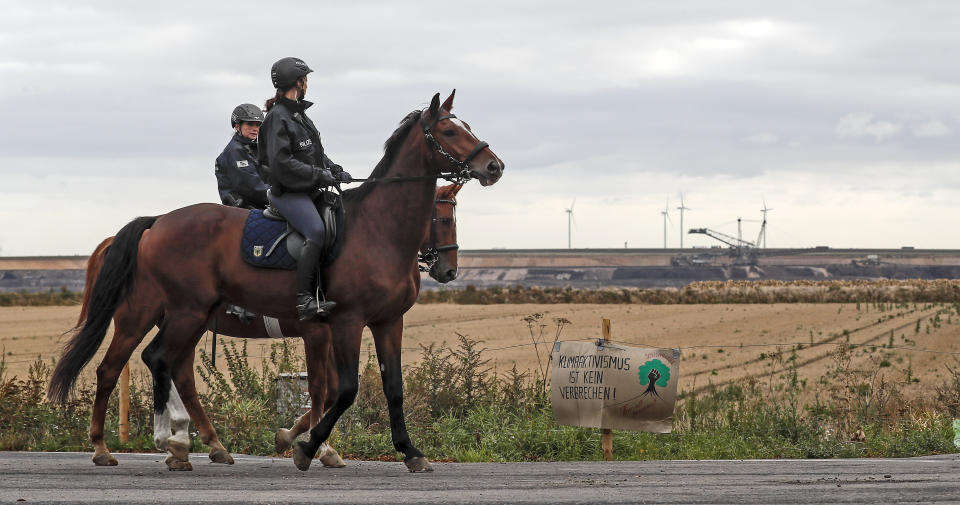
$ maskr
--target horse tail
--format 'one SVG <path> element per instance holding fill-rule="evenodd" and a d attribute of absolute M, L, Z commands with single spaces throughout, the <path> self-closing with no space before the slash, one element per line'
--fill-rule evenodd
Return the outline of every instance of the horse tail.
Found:
<path fill-rule="evenodd" d="M 108 237 L 101 242 L 90 256 L 88 260 L 85 277 L 85 284 L 81 308 L 77 323 L 74 330 L 80 328 L 86 320 L 89 313 L 89 308 L 91 300 L 91 296 L 95 282 L 103 265 L 105 255 L 115 237 Z"/>
<path fill-rule="evenodd" d="M 143 233 L 153 225 L 158 217 L 138 217 L 123 227 L 118 233 L 104 256 L 103 264 L 94 283 L 88 306 L 89 311 L 82 326 L 65 346 L 64 351 L 53 372 L 47 395 L 49 399 L 62 404 L 66 402 L 80 372 L 98 350 L 118 306 L 127 296 L 133 284 L 137 268 L 138 245 Z"/>

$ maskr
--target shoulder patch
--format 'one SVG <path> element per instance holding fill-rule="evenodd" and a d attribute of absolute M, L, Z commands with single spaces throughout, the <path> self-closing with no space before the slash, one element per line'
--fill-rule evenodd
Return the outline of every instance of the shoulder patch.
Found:
<path fill-rule="evenodd" d="M 249 166 L 249 162 L 246 160 L 240 160 L 236 162 L 238 168 L 248 167 Z"/>

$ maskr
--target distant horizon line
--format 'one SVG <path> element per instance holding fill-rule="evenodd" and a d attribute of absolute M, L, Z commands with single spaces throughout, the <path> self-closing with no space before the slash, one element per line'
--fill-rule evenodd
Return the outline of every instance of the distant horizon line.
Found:
<path fill-rule="evenodd" d="M 521 252 L 548 252 L 552 253 L 577 252 L 615 253 L 632 252 L 659 253 L 669 252 L 671 253 L 697 251 L 712 252 L 734 249 L 727 246 L 702 246 L 698 247 L 671 247 L 667 248 L 659 247 L 626 247 L 622 248 L 612 247 L 602 247 L 592 248 L 588 247 L 566 248 L 513 248 L 499 247 L 468 249 L 460 249 L 458 253 L 498 253 Z M 822 245 L 809 247 L 783 247 L 749 248 L 758 253 L 766 251 L 775 252 L 797 251 L 802 252 L 825 252 L 823 251 L 854 253 L 868 253 L 872 252 L 883 253 L 953 253 L 960 254 L 960 247 L 954 249 L 942 248 L 919 248 L 911 246 L 902 246 L 898 248 L 854 247 L 835 247 Z M 90 254 L 66 254 L 64 255 L 48 255 L 6 256 L 0 255 L 0 261 L 7 260 L 66 260 L 88 258 Z"/>

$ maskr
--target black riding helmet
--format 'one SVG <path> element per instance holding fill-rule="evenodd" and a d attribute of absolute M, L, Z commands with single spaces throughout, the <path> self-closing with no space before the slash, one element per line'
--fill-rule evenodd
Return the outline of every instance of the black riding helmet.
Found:
<path fill-rule="evenodd" d="M 271 77 L 273 85 L 277 89 L 286 89 L 296 83 L 298 79 L 306 75 L 312 71 L 303 60 L 293 57 L 287 57 L 281 59 L 274 63 L 271 69 Z"/>
<path fill-rule="evenodd" d="M 262 123 L 264 119 L 264 115 L 261 109 L 254 104 L 244 103 L 236 107 L 231 114 L 231 128 L 242 122 L 253 122 Z"/>

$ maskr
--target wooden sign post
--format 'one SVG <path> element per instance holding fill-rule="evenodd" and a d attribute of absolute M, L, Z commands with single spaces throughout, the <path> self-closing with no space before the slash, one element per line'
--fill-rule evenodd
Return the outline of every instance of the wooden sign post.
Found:
<path fill-rule="evenodd" d="M 121 442 L 129 442 L 129 414 L 130 392 L 130 368 L 129 361 L 123 368 L 120 379 L 119 416 L 119 434 Z"/>
<path fill-rule="evenodd" d="M 612 434 L 612 429 L 604 428 L 602 430 L 601 444 L 603 456 L 605 461 L 613 461 Z M 604 345 L 611 340 L 611 321 L 607 318 L 602 318 L 602 340 Z"/>

